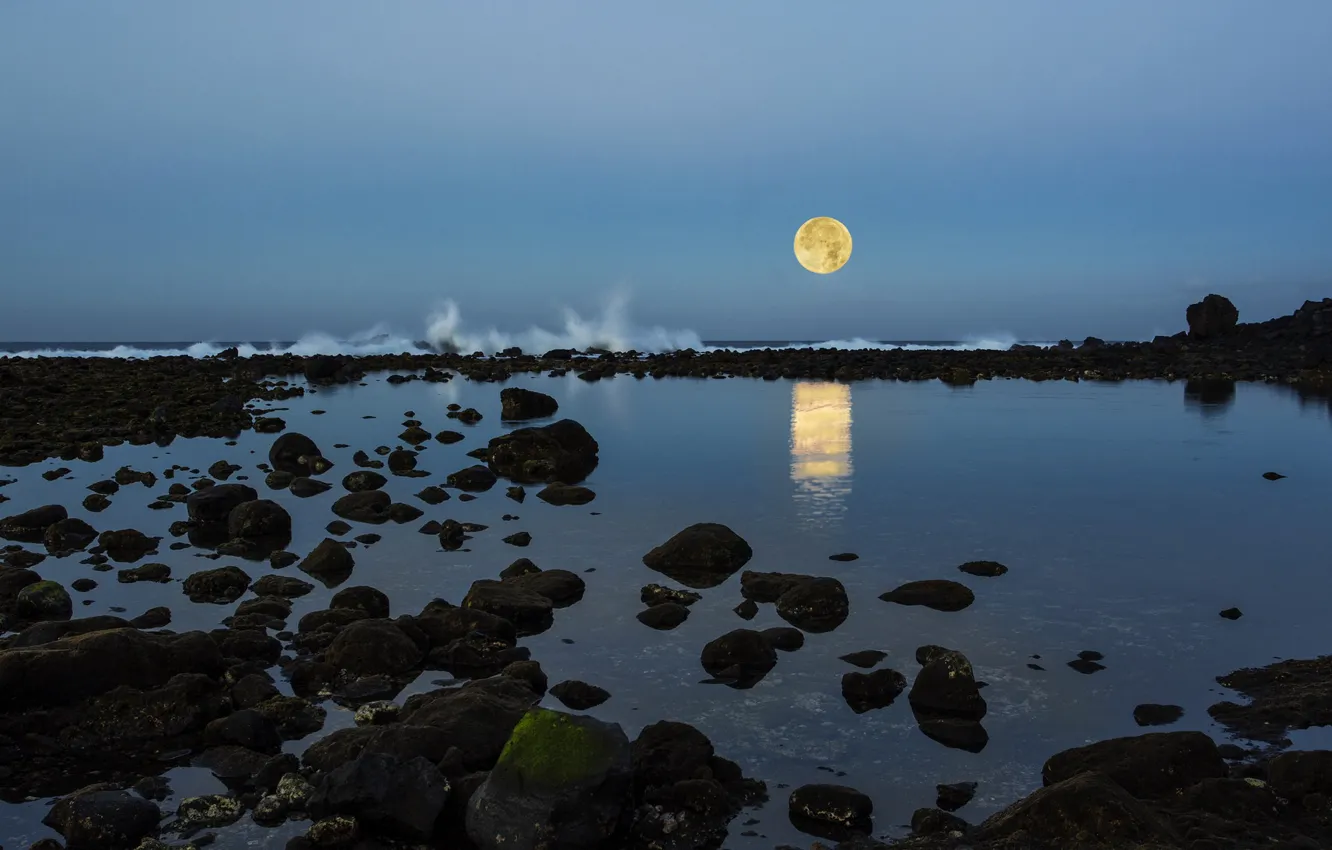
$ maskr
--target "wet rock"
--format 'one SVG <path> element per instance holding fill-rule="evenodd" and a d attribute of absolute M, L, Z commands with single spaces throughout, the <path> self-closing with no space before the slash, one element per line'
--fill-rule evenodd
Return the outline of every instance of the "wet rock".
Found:
<path fill-rule="evenodd" d="M 506 488 L 506 497 L 520 503 L 524 501 L 526 494 L 525 488 L 519 485 L 517 486 L 510 486 Z"/>
<path fill-rule="evenodd" d="M 1237 620 L 1243 615 L 1239 608 L 1231 607 L 1220 612 L 1221 617 L 1232 620 Z"/>
<path fill-rule="evenodd" d="M 196 491 L 186 498 L 186 505 L 189 518 L 192 522 L 203 524 L 216 523 L 226 523 L 233 510 L 245 503 L 258 499 L 258 494 L 255 489 L 247 485 L 235 483 L 217 485 Z"/>
<path fill-rule="evenodd" d="M 1178 732 L 1149 733 L 1134 737 L 1115 738 L 1060 752 L 1046 761 L 1042 771 L 1044 784 L 1050 786 L 1088 771 L 1096 771 L 1107 776 L 1135 798 L 1146 799 L 1167 795 L 1207 778 L 1225 776 L 1227 771 L 1212 739 L 1201 732 Z"/>
<path fill-rule="evenodd" d="M 623 808 L 632 781 L 631 748 L 619 725 L 543 709 L 532 709 L 517 726 L 493 771 L 469 801 L 466 817 L 467 834 L 480 850 L 549 847 L 591 847 L 605 845 L 622 821 Z"/>
<path fill-rule="evenodd" d="M 352 530 L 352 526 L 347 522 L 340 520 L 329 521 L 325 528 L 327 532 L 334 535 L 341 536 L 347 534 Z"/>
<path fill-rule="evenodd" d="M 838 580 L 831 578 L 816 578 L 797 584 L 784 592 L 776 601 L 777 612 L 784 620 L 805 631 L 813 633 L 823 633 L 834 630 L 844 622 L 849 612 L 849 601 L 844 587 Z"/>
<path fill-rule="evenodd" d="M 936 786 L 937 794 L 936 806 L 940 809 L 947 812 L 954 812 L 961 808 L 971 801 L 974 797 L 978 786 L 976 782 L 962 782 L 950 784 L 940 784 Z"/>
<path fill-rule="evenodd" d="M 193 766 L 206 769 L 230 788 L 246 788 L 252 785 L 255 776 L 272 757 L 268 754 L 233 745 L 213 746 L 198 755 L 193 761 Z M 163 795 L 162 799 L 169 795 L 169 787 Z"/>
<path fill-rule="evenodd" d="M 785 652 L 794 652 L 803 647 L 805 641 L 804 634 L 799 629 L 788 627 L 775 627 L 762 630 L 761 634 L 774 649 Z"/>
<path fill-rule="evenodd" d="M 387 522 L 392 501 L 389 495 L 381 490 L 366 491 L 350 493 L 339 498 L 332 506 L 333 513 L 345 520 L 376 524 Z"/>
<path fill-rule="evenodd" d="M 313 440 L 302 434 L 295 432 L 287 432 L 275 439 L 268 452 L 269 462 L 274 469 L 291 473 L 296 476 L 308 476 L 316 471 L 308 459 L 321 458 L 323 454 Z"/>
<path fill-rule="evenodd" d="M 943 746 L 972 753 L 981 753 L 988 744 L 989 736 L 983 726 L 977 721 L 920 712 L 913 708 L 913 715 L 922 734 Z"/>
<path fill-rule="evenodd" d="M 13 649 L 0 653 L 0 711 L 16 711 L 45 706 L 59 706 L 98 695 L 117 687 L 150 688 L 161 686 L 178 673 L 210 673 L 215 675 L 221 671 L 222 659 L 216 645 L 202 632 L 190 632 L 178 635 L 148 633 L 132 629 L 113 629 L 91 632 L 29 649 Z"/>
<path fill-rule="evenodd" d="M 637 619 L 646 626 L 659 630 L 672 630 L 684 622 L 689 617 L 689 609 L 682 604 L 671 602 L 665 602 L 651 606 L 637 615 Z"/>
<path fill-rule="evenodd" d="M 77 518 L 67 518 L 58 521 L 47 527 L 43 535 L 43 541 L 49 553 L 70 553 L 84 549 L 97 538 L 97 532 L 84 520 Z"/>
<path fill-rule="evenodd" d="M 81 578 L 71 582 L 71 588 L 76 591 L 85 593 L 95 589 L 98 585 L 96 581 L 90 578 Z"/>
<path fill-rule="evenodd" d="M 118 617 L 103 614 L 74 620 L 50 620 L 33 624 L 12 637 L 6 648 L 20 648 L 38 646 L 51 643 L 64 637 L 109 629 L 130 627 L 130 623 Z"/>
<path fill-rule="evenodd" d="M 306 595 L 316 587 L 311 583 L 292 577 L 269 574 L 262 577 L 253 584 L 251 589 L 261 596 L 274 596 L 290 598 L 294 598 Z"/>
<path fill-rule="evenodd" d="M 558 411 L 558 402 L 551 395 L 515 387 L 502 389 L 500 393 L 501 403 L 501 419 L 505 421 L 519 421 L 552 416 Z"/>
<path fill-rule="evenodd" d="M 151 801 L 105 784 L 89 786 L 58 800 L 41 821 L 64 837 L 67 850 L 129 850 L 136 847 L 140 840 L 157 833 L 161 813 L 157 805 Z"/>
<path fill-rule="evenodd" d="M 981 697 L 970 662 L 959 652 L 945 650 L 932 656 L 917 675 L 908 697 L 914 711 L 926 716 L 976 721 L 983 718 L 987 710 L 985 700 Z"/>
<path fill-rule="evenodd" d="M 498 581 L 482 579 L 474 582 L 462 603 L 462 607 L 475 609 L 498 616 L 513 623 L 519 634 L 537 634 L 549 629 L 553 621 L 551 600 L 532 589 L 516 585 L 511 581 Z"/>
<path fill-rule="evenodd" d="M 219 794 L 213 794 L 185 798 L 178 803 L 176 815 L 182 825 L 188 830 L 195 830 L 228 826 L 239 820 L 245 812 L 245 808 L 241 801 L 233 797 Z"/>
<path fill-rule="evenodd" d="M 397 449 L 389 452 L 387 456 L 387 465 L 391 472 L 398 474 L 406 473 L 415 469 L 418 461 L 417 454 L 411 451 L 401 449 Z"/>
<path fill-rule="evenodd" d="M 850 787 L 827 784 L 803 785 L 793 791 L 788 800 L 789 817 L 794 825 L 801 829 L 823 837 L 842 837 L 847 832 L 869 832 L 872 828 L 873 803 L 866 795 Z"/>
<path fill-rule="evenodd" d="M 1263 472 L 1262 477 L 1267 480 L 1272 481 L 1280 480 L 1286 478 L 1287 476 L 1273 471 Z"/>
<path fill-rule="evenodd" d="M 540 568 L 535 565 L 530 559 L 524 558 L 519 558 L 513 562 L 500 573 L 500 580 L 515 578 L 525 575 L 535 574 L 541 572 Z"/>
<path fill-rule="evenodd" d="M 451 430 L 442 430 L 435 435 L 435 439 L 442 444 L 453 444 L 464 440 L 464 435 L 459 432 Z"/>
<path fill-rule="evenodd" d="M 41 563 L 47 556 L 43 554 L 29 551 L 20 548 L 9 552 L 0 557 L 0 564 L 9 568 L 27 569 Z"/>
<path fill-rule="evenodd" d="M 911 820 L 912 836 L 931 836 L 948 837 L 953 834 L 960 836 L 968 832 L 971 827 L 964 820 L 941 809 L 920 808 L 913 812 Z"/>
<path fill-rule="evenodd" d="M 357 675 L 394 674 L 406 672 L 419 664 L 423 656 L 422 649 L 393 622 L 381 619 L 367 619 L 352 623 L 342 630 L 326 652 L 328 663 Z"/>
<path fill-rule="evenodd" d="M 1169 826 L 1109 777 L 1095 772 L 1084 772 L 1044 788 L 984 821 L 975 831 L 974 837 L 986 841 L 1000 840 L 1011 836 L 1028 841 L 1042 841 L 1053 847 L 1097 847 L 1178 846 L 1177 838 Z"/>
<path fill-rule="evenodd" d="M 395 722 L 400 718 L 401 707 L 394 702 L 383 700 L 377 700 L 362 705 L 355 711 L 354 722 L 359 726 L 366 726 L 383 725 Z"/>
<path fill-rule="evenodd" d="M 658 584 L 650 584 L 643 587 L 640 592 L 640 599 L 642 603 L 650 606 L 668 602 L 673 602 L 681 605 L 688 606 L 693 604 L 702 598 L 701 594 L 691 591 L 668 588 Z"/>
<path fill-rule="evenodd" d="M 171 568 L 165 564 L 159 563 L 148 563 L 138 567 L 121 569 L 117 573 L 117 581 L 121 583 L 134 583 L 144 581 L 163 583 L 168 582 L 171 577 Z"/>
<path fill-rule="evenodd" d="M 702 665 L 710 676 L 739 688 L 751 687 L 764 677 L 776 664 L 776 652 L 760 632 L 748 629 L 737 629 L 711 641 L 704 647 L 701 656 Z"/>
<path fill-rule="evenodd" d="M 548 678 L 546 674 L 541 668 L 538 662 L 530 660 L 520 660 L 507 664 L 502 671 L 502 675 L 519 679 L 526 683 L 533 692 L 539 695 L 543 695 L 547 693 Z"/>
<path fill-rule="evenodd" d="M 1149 704 L 1140 704 L 1133 709 L 1133 717 L 1138 726 L 1153 726 L 1168 725 L 1178 721 L 1183 716 L 1184 711 L 1181 707 L 1173 705 Z"/>
<path fill-rule="evenodd" d="M 847 552 L 843 552 L 829 556 L 829 560 L 841 562 L 849 562 L 857 560 L 859 556 L 855 553 Z"/>
<path fill-rule="evenodd" d="M 447 476 L 445 485 L 469 492 L 482 492 L 487 491 L 493 487 L 497 480 L 495 473 L 487 466 L 475 465 L 458 471 Z"/>
<path fill-rule="evenodd" d="M 198 572 L 186 578 L 182 584 L 183 591 L 193 602 L 221 604 L 228 604 L 237 600 L 249 589 L 252 579 L 247 573 L 234 565 Z"/>
<path fill-rule="evenodd" d="M 1245 668 L 1217 678 L 1217 683 L 1250 699 L 1247 705 L 1239 705 L 1227 699 L 1208 708 L 1209 715 L 1233 734 L 1252 740 L 1285 745 L 1286 731 L 1332 725 L 1332 655 L 1313 659 L 1281 661 L 1261 668 Z"/>
<path fill-rule="evenodd" d="M 552 483 L 538 492 L 536 497 L 549 504 L 558 506 L 579 505 L 586 505 L 595 499 L 596 494 L 588 488 L 580 485 L 568 485 L 560 483 Z"/>
<path fill-rule="evenodd" d="M 751 599 L 746 599 L 736 606 L 732 611 L 745 620 L 752 620 L 758 615 L 759 611 L 757 603 Z"/>
<path fill-rule="evenodd" d="M 887 653 L 876 650 L 865 650 L 841 656 L 840 660 L 844 661 L 858 667 L 866 669 L 872 668 L 882 661 L 887 657 Z"/>
<path fill-rule="evenodd" d="M 15 614 L 20 618 L 31 621 L 54 620 L 68 620 L 72 615 L 72 600 L 64 587 L 55 581 L 44 580 L 24 586 L 16 596 L 14 606 Z"/>
<path fill-rule="evenodd" d="M 1267 764 L 1267 778 L 1273 790 L 1282 797 L 1292 801 L 1301 801 L 1311 794 L 1332 795 L 1332 751 L 1324 750 L 1286 752 L 1277 755 Z"/>
<path fill-rule="evenodd" d="M 1228 298 L 1214 294 L 1209 294 L 1202 301 L 1189 305 L 1186 311 L 1189 338 L 1201 340 L 1213 339 L 1231 334 L 1235 329 L 1238 319 L 1238 310 Z"/>
<path fill-rule="evenodd" d="M 549 483 L 558 481 L 568 484 L 577 484 L 584 480 L 597 465 L 598 444 L 581 424 L 569 419 L 565 419 L 540 427 L 521 428 L 495 438 L 489 442 L 488 466 L 496 475 L 520 483 Z"/>
<path fill-rule="evenodd" d="M 970 589 L 959 583 L 948 580 L 923 580 L 910 582 L 879 596 L 882 600 L 910 606 L 925 606 L 939 611 L 952 612 L 963 610 L 974 602 L 974 594 Z"/>
<path fill-rule="evenodd" d="M 98 543 L 113 560 L 120 562 L 133 562 L 145 556 L 156 552 L 161 537 L 150 537 L 135 529 L 123 529 L 102 532 L 99 536 Z"/>
<path fill-rule="evenodd" d="M 531 534 L 525 531 L 515 533 L 502 538 L 502 542 L 511 545 L 522 547 L 529 545 L 532 539 Z"/>
<path fill-rule="evenodd" d="M 291 483 L 289 489 L 293 496 L 300 498 L 308 498 L 319 495 L 330 490 L 332 485 L 323 481 L 303 476 L 294 479 Z"/>
<path fill-rule="evenodd" d="M 171 611 L 164 607 L 158 606 L 147 610 L 141 615 L 130 620 L 128 624 L 138 629 L 152 629 L 163 628 L 171 623 Z"/>
<path fill-rule="evenodd" d="M 550 601 L 555 608 L 564 608 L 581 600 L 585 592 L 586 586 L 582 578 L 568 570 L 558 569 L 531 572 L 503 579 L 505 583 L 534 592 Z"/>
<path fill-rule="evenodd" d="M 577 680 L 568 680 L 551 687 L 549 693 L 571 710 L 582 711 L 592 708 L 605 702 L 610 698 L 610 693 L 602 688 Z"/>
<path fill-rule="evenodd" d="M 345 581 L 352 573 L 355 562 L 350 552 L 333 538 L 325 538 L 300 562 L 298 569 L 317 578 L 327 586 L 332 587 Z"/>
<path fill-rule="evenodd" d="M 386 594 L 375 588 L 367 586 L 356 586 L 339 590 L 329 602 L 329 609 L 353 609 L 365 612 L 369 617 L 383 619 L 388 618 L 390 614 L 390 603 Z"/>
<path fill-rule="evenodd" d="M 411 445 L 419 445 L 430 439 L 430 433 L 417 425 L 412 425 L 398 435 L 400 440 Z"/>
<path fill-rule="evenodd" d="M 289 540 L 291 533 L 291 518 L 287 511 L 275 501 L 264 499 L 257 499 L 243 503 L 232 510 L 228 517 L 228 532 L 232 538 L 253 539 L 284 537 Z"/>
<path fill-rule="evenodd" d="M 232 702 L 239 709 L 245 709 L 252 708 L 280 694 L 276 687 L 266 674 L 254 673 L 242 677 L 232 686 L 231 691 Z"/>
<path fill-rule="evenodd" d="M 254 709 L 242 709 L 224 717 L 211 721 L 205 729 L 205 739 L 211 746 L 221 746 L 226 745 L 237 746 L 261 753 L 276 753 L 281 746 L 282 740 L 273 721 Z"/>
<path fill-rule="evenodd" d="M 448 500 L 451 498 L 448 492 L 442 488 L 432 485 L 421 490 L 416 496 L 424 502 L 431 505 L 436 505 Z"/>
<path fill-rule="evenodd" d="M 22 542 L 37 543 L 42 541 L 48 528 L 68 518 L 68 513 L 64 507 L 59 505 L 46 505 L 0 519 L 0 538 Z"/>
<path fill-rule="evenodd" d="M 645 565 L 691 588 L 703 589 L 718 586 L 747 563 L 754 553 L 748 543 L 728 527 L 715 523 L 699 523 L 686 528 L 646 554 L 643 559 Z"/>
<path fill-rule="evenodd" d="M 958 569 L 967 574 L 980 577 L 998 577 L 1008 573 L 1008 568 L 1004 565 L 994 561 L 981 560 L 983 561 L 972 561 L 961 564 Z"/>
<path fill-rule="evenodd" d="M 387 478 L 381 474 L 370 470 L 362 470 L 347 474 L 342 481 L 342 487 L 351 492 L 361 492 L 381 489 L 387 485 Z"/>
<path fill-rule="evenodd" d="M 264 480 L 267 487 L 274 490 L 283 490 L 288 489 L 296 477 L 289 472 L 279 471 L 274 471 L 267 474 Z"/>
<path fill-rule="evenodd" d="M 869 711 L 889 707 L 907 686 L 906 677 L 897 671 L 886 668 L 869 673 L 849 672 L 843 675 L 841 685 L 843 698 L 856 714 L 862 714 Z"/>
<path fill-rule="evenodd" d="M 465 531 L 462 524 L 452 519 L 448 519 L 441 523 L 437 532 L 441 547 L 447 550 L 455 550 L 461 547 L 467 538 Z"/>
<path fill-rule="evenodd" d="M 102 511 L 109 507 L 111 503 L 107 497 L 101 494 L 94 493 L 86 497 L 82 502 L 83 507 L 90 512 L 97 513 Z"/>

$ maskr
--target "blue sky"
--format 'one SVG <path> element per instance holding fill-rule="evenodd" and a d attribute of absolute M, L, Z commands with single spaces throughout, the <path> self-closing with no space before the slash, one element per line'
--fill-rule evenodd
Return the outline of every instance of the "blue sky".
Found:
<path fill-rule="evenodd" d="M 383 321 L 415 333 L 436 301 L 455 299 L 468 326 L 558 326 L 562 306 L 594 314 L 613 291 L 628 293 L 635 322 L 696 330 L 707 338 L 953 338 L 977 335 L 1142 337 L 1182 329 L 1184 305 L 1211 290 L 1231 295 L 1245 319 L 1265 319 L 1332 291 L 1332 4 L 1324 0 L 1071 3 L 1016 0 L 802 3 L 762 0 L 643 2 L 291 2 L 145 3 L 0 3 L 0 339 L 92 340 L 295 337 L 315 329 L 344 334 Z M 834 276 L 811 275 L 796 265 L 790 245 L 796 226 L 816 214 L 840 217 L 856 239 L 852 260 Z"/>

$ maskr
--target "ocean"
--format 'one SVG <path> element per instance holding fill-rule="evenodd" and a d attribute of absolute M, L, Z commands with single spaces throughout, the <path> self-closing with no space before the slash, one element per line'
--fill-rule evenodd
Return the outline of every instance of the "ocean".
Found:
<path fill-rule="evenodd" d="M 226 564 L 240 564 L 254 579 L 271 572 L 269 563 L 202 559 L 200 549 L 168 550 L 168 525 L 185 511 L 145 509 L 168 484 L 124 486 L 102 514 L 80 508 L 87 486 L 124 465 L 159 472 L 176 463 L 202 470 L 224 459 L 294 517 L 293 552 L 306 553 L 322 539 L 354 450 L 396 445 L 408 410 L 430 431 L 457 427 L 467 438 L 453 446 L 431 442 L 420 458 L 426 479 L 389 478 L 388 493 L 427 511 L 416 523 L 354 528 L 384 534 L 381 542 L 357 549 L 350 585 L 371 584 L 389 595 L 393 615 L 417 612 L 435 596 L 459 603 L 475 579 L 492 578 L 517 557 L 578 573 L 588 584 L 583 601 L 556 612 L 553 629 L 524 641 L 553 683 L 573 678 L 603 687 L 613 696 L 588 714 L 621 724 L 629 737 L 661 718 L 693 723 L 711 738 L 718 753 L 769 784 L 770 803 L 735 819 L 726 848 L 811 844 L 786 818 L 789 788 L 828 781 L 857 788 L 873 798 L 876 835 L 903 835 L 915 809 L 934 805 L 936 783 L 978 782 L 977 796 L 957 813 L 973 824 L 1040 786 L 1043 760 L 1057 751 L 1110 736 L 1139 734 L 1132 708 L 1146 702 L 1180 705 L 1185 715 L 1169 729 L 1198 729 L 1225 740 L 1206 709 L 1227 695 L 1214 679 L 1237 668 L 1325 652 L 1332 639 L 1324 526 L 1332 506 L 1332 417 L 1279 385 L 1245 384 L 1201 393 L 1182 382 L 1074 382 L 981 381 L 971 388 L 922 383 L 603 378 L 597 383 L 522 374 L 506 383 L 549 393 L 600 442 L 600 465 L 586 482 L 598 497 L 582 508 L 507 500 L 502 484 L 471 502 L 420 503 L 412 494 L 475 462 L 464 454 L 514 426 L 499 422 L 499 386 L 466 382 L 388 384 L 383 373 L 274 404 L 289 429 L 310 435 L 336 465 L 325 477 L 335 489 L 307 499 L 268 489 L 256 468 L 275 437 L 246 431 L 236 442 L 176 439 L 169 447 L 120 445 L 55 482 L 40 477 L 59 460 L 7 472 L 5 515 L 56 502 L 100 529 L 133 527 L 165 538 L 157 556 L 178 578 Z M 657 632 L 636 620 L 643 585 L 672 582 L 642 564 L 645 552 L 698 521 L 725 523 L 755 550 L 746 569 L 836 577 L 848 590 L 851 615 L 831 633 L 813 634 L 748 691 L 708 683 L 698 655 L 705 643 L 733 629 L 786 625 L 769 604 L 749 623 L 737 616 L 740 575 L 708 590 L 677 629 Z M 887 653 L 881 665 L 915 678 L 915 649 L 929 643 L 963 651 L 986 686 L 988 743 L 978 753 L 945 747 L 921 733 L 903 694 L 889 707 L 856 714 L 841 696 L 842 655 L 868 649 Z M 178 583 L 122 585 L 73 557 L 49 558 L 35 569 L 64 584 L 92 576 L 99 586 L 74 596 L 77 616 L 169 606 L 175 630 L 215 628 L 236 606 L 190 603 Z M 975 591 L 975 604 L 950 613 L 884 602 L 877 597 L 909 580 L 958 580 Z M 18 847 L 53 833 L 39 824 L 49 799 L 0 806 L 0 845 Z M 217 832 L 216 848 L 280 848 L 308 823 L 263 829 L 246 818 Z M 445 552 L 418 525 L 447 518 L 488 525 L 459 552 Z M 165 772 L 173 790 L 164 810 L 186 796 L 224 790 L 206 770 L 182 765 Z M 320 735 L 352 724 L 352 713 L 329 701 L 324 731 L 286 747 L 297 754 Z M 995 579 L 966 576 L 957 566 L 972 560 L 999 560 L 1010 572 Z M 290 621 L 326 605 L 333 591 L 321 587 L 296 601 Z M 470 427 L 444 417 L 448 403 L 476 407 L 486 418 Z M 1105 656 L 1089 675 L 1067 665 L 1087 649 Z M 1314 730 L 1293 735 L 1296 746 L 1330 746 L 1328 733 Z M 400 697 L 431 689 L 442 674 L 427 671 Z M 499 539 L 520 529 L 533 535 L 525 549 Z M 1235 622 L 1217 615 L 1233 605 L 1244 612 Z M 848 563 L 828 560 L 841 551 L 860 555 Z"/>

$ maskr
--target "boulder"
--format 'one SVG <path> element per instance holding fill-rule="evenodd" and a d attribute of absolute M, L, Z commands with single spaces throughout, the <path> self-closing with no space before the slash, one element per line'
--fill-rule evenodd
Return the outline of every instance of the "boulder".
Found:
<path fill-rule="evenodd" d="M 908 697 L 913 710 L 924 716 L 957 719 L 967 721 L 979 721 L 986 714 L 987 706 L 979 691 L 970 661 L 958 651 L 945 650 L 934 654 L 917 675 Z"/>
<path fill-rule="evenodd" d="M 501 405 L 501 419 L 507 421 L 519 421 L 553 416 L 558 411 L 558 402 L 550 395 L 522 388 L 513 387 L 502 389 L 500 393 Z"/>
<path fill-rule="evenodd" d="M 923 580 L 905 583 L 892 591 L 879 595 L 882 600 L 910 606 L 925 606 L 939 611 L 952 612 L 963 610 L 974 602 L 974 593 L 964 585 L 950 580 Z"/>
<path fill-rule="evenodd" d="M 23 542 L 36 543 L 41 542 L 48 528 L 68 518 L 68 511 L 61 505 L 46 505 L 0 519 L 0 538 Z"/>
<path fill-rule="evenodd" d="M 354 560 L 348 549 L 332 538 L 325 538 L 298 564 L 298 569 L 319 579 L 328 587 L 333 587 L 349 578 L 354 568 Z"/>
<path fill-rule="evenodd" d="M 520 483 L 549 483 L 558 481 L 568 484 L 581 483 L 595 469 L 598 459 L 598 444 L 580 423 L 569 419 L 563 419 L 545 426 L 518 429 L 490 440 L 487 461 L 490 469 L 498 476 Z"/>
<path fill-rule="evenodd" d="M 1201 340 L 1213 339 L 1227 335 L 1233 332 L 1238 322 L 1239 312 L 1230 300 L 1217 294 L 1208 294 L 1202 301 L 1189 305 L 1186 311 L 1189 338 Z"/>
<path fill-rule="evenodd" d="M 1042 772 L 1043 784 L 1050 786 L 1091 770 L 1105 775 L 1135 798 L 1146 799 L 1165 797 L 1207 778 L 1227 776 L 1227 768 L 1213 740 L 1202 732 L 1181 731 L 1154 733 L 1111 739 L 1057 753 L 1045 762 Z"/>
<path fill-rule="evenodd" d="M 106 783 L 84 788 L 58 800 L 46 814 L 41 822 L 64 836 L 66 850 L 130 850 L 139 846 L 141 839 L 157 834 L 161 813 L 156 803 Z"/>
<path fill-rule="evenodd" d="M 331 664 L 359 676 L 402 673 L 412 669 L 420 663 L 423 654 L 421 648 L 400 628 L 391 621 L 382 619 L 366 619 L 349 624 L 339 633 L 326 652 L 326 659 Z"/>
<path fill-rule="evenodd" d="M 643 559 L 645 565 L 691 588 L 702 589 L 718 586 L 747 563 L 753 554 L 749 544 L 727 526 L 715 523 L 700 523 L 687 527 L 647 553 Z"/>
<path fill-rule="evenodd" d="M 382 752 L 365 753 L 327 773 L 308 800 L 307 808 L 313 818 L 320 819 L 341 815 L 353 817 L 357 822 L 389 836 L 415 842 L 428 840 L 434 832 L 435 824 L 449 797 L 450 784 L 432 762 L 423 757 L 402 758 Z"/>
<path fill-rule="evenodd" d="M 297 432 L 287 432 L 275 439 L 268 453 L 269 462 L 274 469 L 291 473 L 296 476 L 306 476 L 315 472 L 308 460 L 322 456 L 322 452 L 311 438 Z"/>
<path fill-rule="evenodd" d="M 520 635 L 538 634 L 550 628 L 553 621 L 551 600 L 532 589 L 517 585 L 513 580 L 499 581 L 483 579 L 474 581 L 461 607 L 479 610 L 512 622 Z"/>
<path fill-rule="evenodd" d="M 350 492 L 362 492 L 381 489 L 387 485 L 387 478 L 380 473 L 369 470 L 362 470 L 349 473 L 342 480 L 343 487 Z"/>
<path fill-rule="evenodd" d="M 331 509 L 334 514 L 347 520 L 381 525 L 390 519 L 389 511 L 393 500 L 384 490 L 369 490 L 346 494 L 335 501 Z"/>
<path fill-rule="evenodd" d="M 267 538 L 283 537 L 289 540 L 291 535 L 292 523 L 289 513 L 277 502 L 266 499 L 257 499 L 241 503 L 231 511 L 227 518 L 228 532 L 232 538 L 253 540 Z"/>
<path fill-rule="evenodd" d="M 1012 836 L 1028 842 L 1039 841 L 1052 847 L 1115 848 L 1146 846 L 1174 847 L 1180 845 L 1172 830 L 1145 806 L 1112 779 L 1100 773 L 1084 772 L 1045 787 L 984 821 L 975 832 L 975 837 L 985 841 L 996 841 Z"/>
<path fill-rule="evenodd" d="M 181 587 L 191 601 L 203 603 L 228 604 L 237 600 L 249 589 L 252 579 L 247 573 L 234 565 L 196 572 L 184 580 Z"/>
<path fill-rule="evenodd" d="M 736 629 L 707 643 L 701 653 L 701 663 L 709 675 L 739 688 L 750 688 L 765 676 L 776 664 L 776 651 L 760 632 L 748 629 Z"/>
<path fill-rule="evenodd" d="M 187 512 L 191 521 L 202 524 L 219 523 L 227 523 L 231 512 L 240 505 L 258 499 L 258 494 L 255 489 L 247 485 L 235 483 L 217 485 L 193 492 L 186 499 Z"/>
<path fill-rule="evenodd" d="M 15 597 L 14 612 L 19 618 L 31 621 L 58 620 L 68 620 L 72 615 L 72 600 L 67 590 L 57 582 L 44 580 L 24 586 Z"/>
<path fill-rule="evenodd" d="M 47 527 L 42 538 L 49 553 L 71 552 L 84 549 L 97 538 L 97 531 L 84 520 L 77 518 L 65 518 Z"/>
<path fill-rule="evenodd" d="M 485 492 L 492 488 L 498 479 L 488 466 L 481 465 L 473 465 L 448 475 L 446 479 L 447 486 L 470 492 Z"/>
<path fill-rule="evenodd" d="M 572 848 L 604 846 L 618 829 L 633 778 L 630 743 L 619 725 L 536 707 L 526 714 L 514 729 L 493 770 L 468 803 L 466 818 L 466 833 L 480 850 L 536 850 L 540 848 Z"/>

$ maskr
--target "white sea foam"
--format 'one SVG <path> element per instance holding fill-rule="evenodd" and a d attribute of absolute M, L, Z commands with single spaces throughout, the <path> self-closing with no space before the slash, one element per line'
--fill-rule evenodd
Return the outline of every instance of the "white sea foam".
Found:
<path fill-rule="evenodd" d="M 380 324 L 342 339 L 323 332 L 309 332 L 294 342 L 247 342 L 234 345 L 241 356 L 282 353 L 306 356 L 320 354 L 366 355 L 411 353 L 431 350 L 470 353 L 478 351 L 491 354 L 513 347 L 539 354 L 554 349 L 584 350 L 591 347 L 616 351 L 635 350 L 644 353 L 661 353 L 689 348 L 697 351 L 720 350 L 749 350 L 756 347 L 878 350 L 903 349 L 1003 350 L 1018 340 L 1003 335 L 946 343 L 886 342 L 856 338 L 812 342 L 730 343 L 708 346 L 694 330 L 635 325 L 628 316 L 628 298 L 621 294 L 610 298 L 600 314 L 589 319 L 566 307 L 562 326 L 555 330 L 534 326 L 517 332 L 493 328 L 477 329 L 466 326 L 458 303 L 447 299 L 428 317 L 423 337 L 415 337 Z M 229 347 L 225 342 L 205 341 L 172 346 L 168 344 L 129 344 L 98 346 L 39 344 L 23 350 L 0 350 L 0 356 L 35 357 L 92 357 L 145 358 L 161 356 L 208 357 Z"/>

